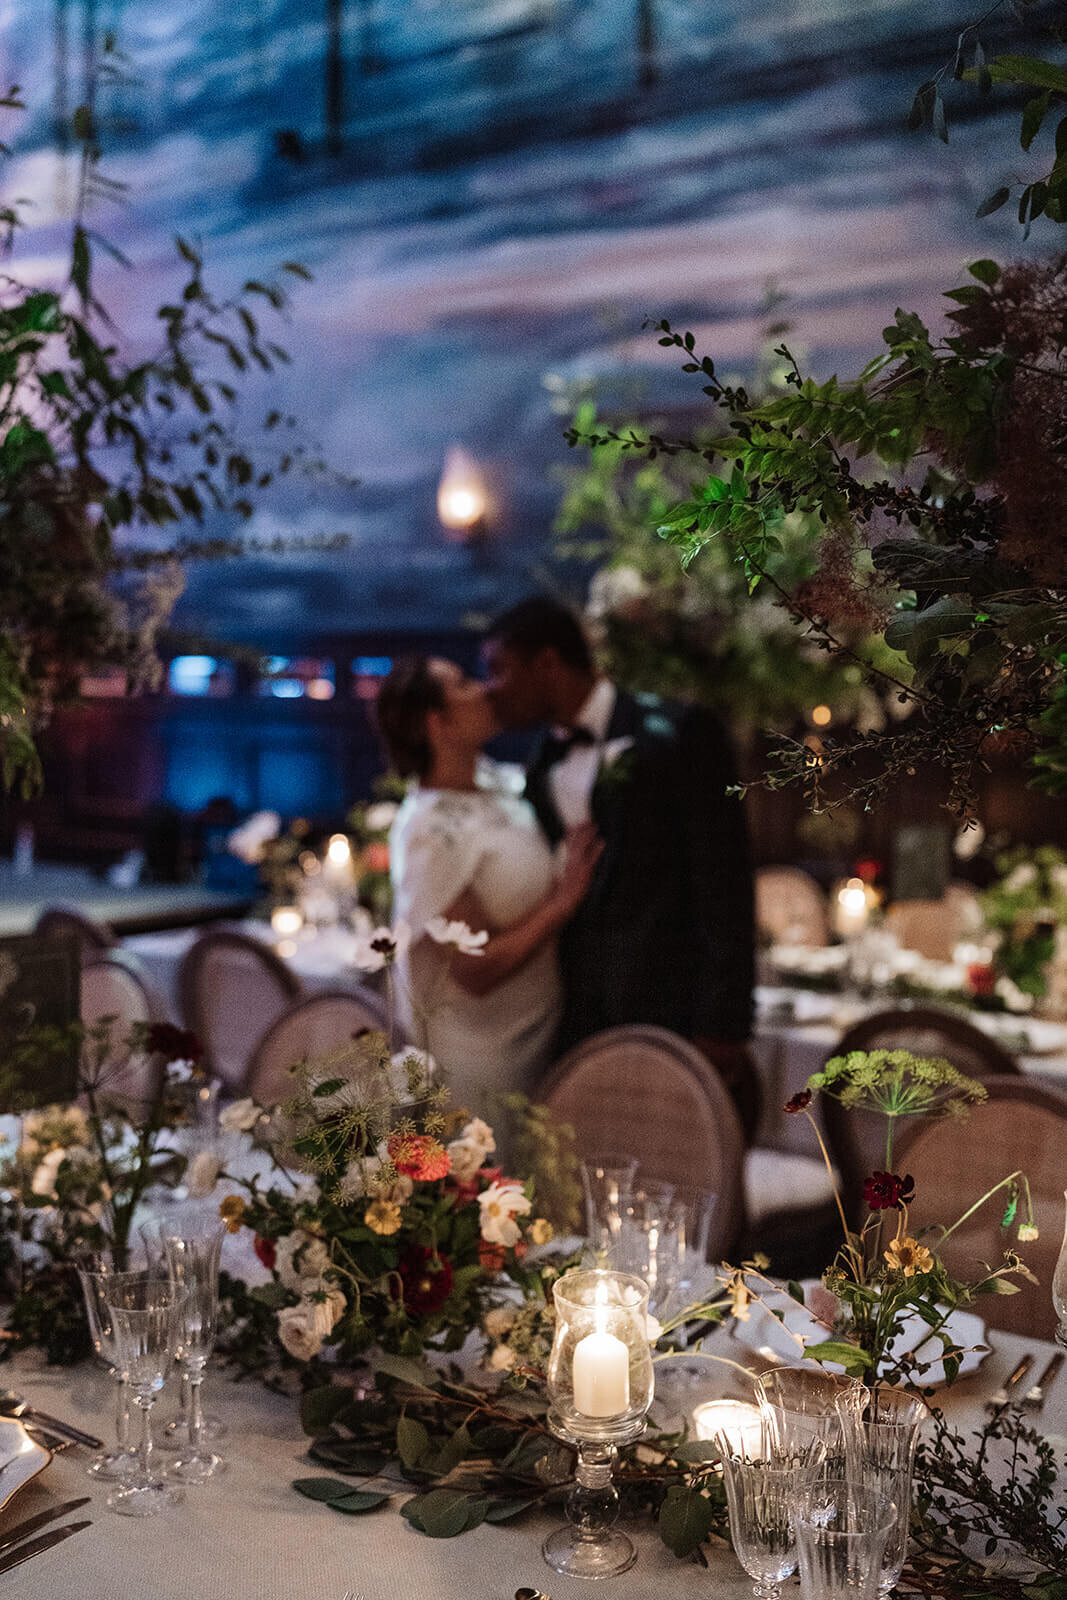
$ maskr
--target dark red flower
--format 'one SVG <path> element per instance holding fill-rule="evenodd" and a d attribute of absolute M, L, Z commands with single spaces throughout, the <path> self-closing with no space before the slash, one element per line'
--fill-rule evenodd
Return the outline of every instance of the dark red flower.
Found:
<path fill-rule="evenodd" d="M 863 1190 L 864 1202 L 871 1211 L 895 1208 L 901 1210 L 914 1196 L 914 1181 L 911 1175 L 900 1176 L 885 1172 L 876 1172 L 865 1180 Z"/>
<path fill-rule="evenodd" d="M 804 1089 L 794 1094 L 784 1105 L 784 1111 L 791 1114 L 798 1113 L 806 1109 L 813 1097 L 811 1089 Z"/>
<path fill-rule="evenodd" d="M 994 967 L 988 963 L 972 963 L 967 966 L 966 973 L 968 986 L 971 992 L 977 996 L 991 995 L 995 992 L 996 974 Z"/>
<path fill-rule="evenodd" d="M 169 1062 L 182 1060 L 198 1063 L 204 1054 L 199 1039 L 193 1031 L 180 1028 L 170 1023 L 163 1022 L 150 1025 L 146 1035 L 146 1047 L 149 1052 L 161 1054 Z"/>
<path fill-rule="evenodd" d="M 265 1268 L 271 1270 L 275 1267 L 276 1253 L 276 1242 L 258 1234 L 254 1238 L 253 1248 L 256 1255 Z"/>
<path fill-rule="evenodd" d="M 427 1316 L 440 1308 L 448 1299 L 452 1291 L 454 1279 L 453 1268 L 448 1258 L 426 1247 L 412 1246 L 402 1256 L 397 1269 L 403 1286 L 402 1297 L 405 1308 L 411 1316 Z"/>
<path fill-rule="evenodd" d="M 882 864 L 879 860 L 872 858 L 864 858 L 855 863 L 855 876 L 859 877 L 864 884 L 871 884 L 875 882 L 882 872 Z"/>

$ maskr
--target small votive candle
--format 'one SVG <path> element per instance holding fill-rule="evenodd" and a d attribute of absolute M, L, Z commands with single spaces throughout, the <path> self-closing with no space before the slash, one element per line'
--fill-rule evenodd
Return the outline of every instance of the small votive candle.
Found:
<path fill-rule="evenodd" d="M 629 1350 L 622 1341 L 610 1333 L 597 1331 L 581 1339 L 574 1349 L 572 1375 L 575 1410 L 587 1417 L 602 1418 L 620 1415 L 628 1409 L 630 1400 L 629 1385 Z"/>
<path fill-rule="evenodd" d="M 273 932 L 281 938 L 290 938 L 299 932 L 303 925 L 304 919 L 303 915 L 299 908 L 291 906 L 283 906 L 273 910 L 271 916 L 271 925 Z"/>
<path fill-rule="evenodd" d="M 753 1403 L 719 1398 L 697 1406 L 693 1413 L 695 1437 L 702 1439 L 712 1439 L 718 1436 L 726 1440 L 737 1455 L 749 1458 L 759 1455 L 761 1444 L 761 1415 L 758 1406 Z"/>

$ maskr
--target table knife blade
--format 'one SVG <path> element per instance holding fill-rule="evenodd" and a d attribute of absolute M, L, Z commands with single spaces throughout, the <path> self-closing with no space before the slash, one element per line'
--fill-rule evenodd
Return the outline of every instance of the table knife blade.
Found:
<path fill-rule="evenodd" d="M 99 1450 L 103 1448 L 102 1440 L 64 1421 L 34 1407 L 27 1407 L 22 1415 L 25 1420 L 39 1422 L 44 1428 L 53 1430 L 90 1449 Z"/>
<path fill-rule="evenodd" d="M 90 1503 L 91 1496 L 84 1496 L 47 1509 L 26 1519 L 3 1531 L 0 1537 L 0 1555 L 7 1551 L 54 1520 L 61 1518 Z"/>
<path fill-rule="evenodd" d="M 0 1573 L 4 1573 L 46 1551 L 72 1535 L 92 1525 L 89 1519 L 54 1529 L 17 1547 L 6 1554 L 0 1557 Z"/>

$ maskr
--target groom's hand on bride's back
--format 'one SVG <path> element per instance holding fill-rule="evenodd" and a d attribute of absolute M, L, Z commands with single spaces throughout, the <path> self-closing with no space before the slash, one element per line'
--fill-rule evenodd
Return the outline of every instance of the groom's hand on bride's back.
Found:
<path fill-rule="evenodd" d="M 592 823 L 583 823 L 567 831 L 563 844 L 557 893 L 571 914 L 578 909 L 588 890 L 605 844 Z"/>

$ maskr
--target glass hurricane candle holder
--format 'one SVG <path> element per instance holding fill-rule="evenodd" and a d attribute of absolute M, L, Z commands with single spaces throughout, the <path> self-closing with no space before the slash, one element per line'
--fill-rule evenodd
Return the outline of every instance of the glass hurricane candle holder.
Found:
<path fill-rule="evenodd" d="M 611 1476 L 618 1447 L 639 1438 L 654 1394 L 653 1368 L 648 1336 L 648 1285 L 636 1276 L 603 1270 L 577 1270 L 566 1274 L 554 1284 L 556 1331 L 548 1366 L 548 1390 L 552 1403 L 547 1422 L 556 1436 L 577 1447 L 576 1480 L 566 1503 L 568 1526 L 547 1537 L 542 1550 L 546 1561 L 556 1572 L 596 1580 L 626 1571 L 637 1557 L 632 1541 L 614 1527 L 620 1504 Z"/>
<path fill-rule="evenodd" d="M 1055 1335 L 1056 1342 L 1062 1346 L 1067 1346 L 1067 1224 L 1065 1224 L 1064 1236 L 1053 1277 L 1052 1288 L 1052 1297 L 1058 1323 Z M 1065 1192 L 1065 1202 L 1067 1202 L 1067 1192 Z"/>

